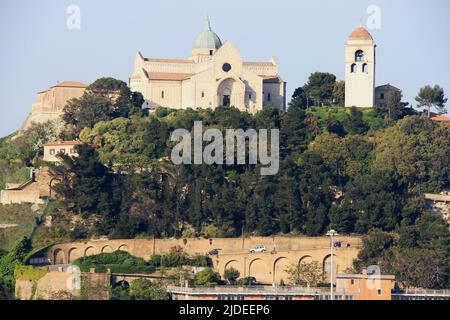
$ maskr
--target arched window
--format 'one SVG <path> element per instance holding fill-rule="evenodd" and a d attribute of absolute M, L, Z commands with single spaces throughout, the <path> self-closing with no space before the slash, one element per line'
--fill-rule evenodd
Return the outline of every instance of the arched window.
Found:
<path fill-rule="evenodd" d="M 364 73 L 368 73 L 368 66 L 365 62 L 362 67 L 362 72 Z"/>
<path fill-rule="evenodd" d="M 360 62 L 364 60 L 364 52 L 362 50 L 358 50 L 357 52 L 356 50 L 355 56 L 355 60 L 356 62 Z"/>
<path fill-rule="evenodd" d="M 205 96 L 205 94 L 203 90 L 201 93 L 201 97 L 204 98 Z"/>
<path fill-rule="evenodd" d="M 161 97 L 163 100 L 165 95 L 164 91 L 161 91 Z"/>
<path fill-rule="evenodd" d="M 351 65 L 351 73 L 356 73 L 357 71 L 357 66 L 355 63 Z"/>

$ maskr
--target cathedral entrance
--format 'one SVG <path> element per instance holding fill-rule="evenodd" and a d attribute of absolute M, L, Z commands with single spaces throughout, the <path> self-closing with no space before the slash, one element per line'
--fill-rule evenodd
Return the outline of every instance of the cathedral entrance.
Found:
<path fill-rule="evenodd" d="M 230 106 L 230 95 L 223 95 L 223 99 L 222 104 L 224 106 Z"/>
<path fill-rule="evenodd" d="M 244 100 L 245 96 L 245 85 L 237 79 L 231 78 L 227 78 L 221 81 L 217 89 L 217 104 L 220 105 L 229 107 L 233 106 L 241 110 L 245 110 L 245 104 Z"/>

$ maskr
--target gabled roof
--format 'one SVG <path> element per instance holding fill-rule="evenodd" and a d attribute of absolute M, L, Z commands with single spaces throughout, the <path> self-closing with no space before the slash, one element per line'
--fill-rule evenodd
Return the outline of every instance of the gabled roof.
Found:
<path fill-rule="evenodd" d="M 400 91 L 402 90 L 394 86 L 392 86 L 392 85 L 388 83 L 389 84 L 381 85 L 376 87 L 375 90 L 380 89 L 392 88 L 392 89 Z"/>
<path fill-rule="evenodd" d="M 196 63 L 192 60 L 184 59 L 166 59 L 150 58 L 146 58 L 143 60 L 150 62 L 155 62 L 172 63 L 190 63 L 188 64 Z"/>
<path fill-rule="evenodd" d="M 86 88 L 88 85 L 85 84 L 80 82 L 74 81 L 63 81 L 65 82 L 58 83 L 55 85 L 51 87 L 73 87 L 82 88 Z"/>

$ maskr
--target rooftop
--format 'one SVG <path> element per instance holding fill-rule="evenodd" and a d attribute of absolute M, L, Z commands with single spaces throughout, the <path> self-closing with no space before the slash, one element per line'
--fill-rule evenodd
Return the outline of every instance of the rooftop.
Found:
<path fill-rule="evenodd" d="M 369 40 L 373 41 L 373 37 L 371 35 L 364 27 L 360 26 L 353 31 L 348 38 L 348 40 Z"/>

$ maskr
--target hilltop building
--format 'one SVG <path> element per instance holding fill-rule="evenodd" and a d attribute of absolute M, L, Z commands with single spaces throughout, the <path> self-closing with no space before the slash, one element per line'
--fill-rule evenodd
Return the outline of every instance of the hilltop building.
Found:
<path fill-rule="evenodd" d="M 214 108 L 218 106 L 233 106 L 242 111 L 254 113 L 267 106 L 278 108 L 284 111 L 286 103 L 286 84 L 279 75 L 278 64 L 275 59 L 265 62 L 254 62 L 244 61 L 241 55 L 230 42 L 222 43 L 218 35 L 212 31 L 209 20 L 207 20 L 204 31 L 199 34 L 193 44 L 191 57 L 184 59 L 162 59 L 144 58 L 139 51 L 135 59 L 133 72 L 129 80 L 130 90 L 141 92 L 146 100 L 150 109 L 154 109 L 158 107 L 181 108 Z"/>
<path fill-rule="evenodd" d="M 44 155 L 43 160 L 49 162 L 60 162 L 58 155 L 62 154 L 66 154 L 73 157 L 78 155 L 75 149 L 75 146 L 83 144 L 81 141 L 57 141 L 44 145 Z"/>
<path fill-rule="evenodd" d="M 345 47 L 345 106 L 350 107 L 354 106 L 359 107 L 374 107 L 375 101 L 375 87 L 376 45 L 372 36 L 366 29 L 361 26 L 354 30 L 350 35 L 347 40 Z"/>
<path fill-rule="evenodd" d="M 387 104 L 389 99 L 395 92 L 399 92 L 402 93 L 400 89 L 388 83 L 389 84 L 378 86 L 375 89 L 375 105 L 382 108 L 382 107 L 386 107 Z"/>
<path fill-rule="evenodd" d="M 32 110 L 22 126 L 21 131 L 28 129 L 32 123 L 42 123 L 53 120 L 58 119 L 62 114 L 67 101 L 73 98 L 80 98 L 83 94 L 87 86 L 87 85 L 80 82 L 72 81 L 66 81 L 57 84 L 44 91 L 38 92 L 37 99 L 32 105 Z"/>

